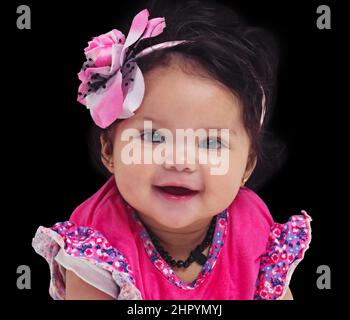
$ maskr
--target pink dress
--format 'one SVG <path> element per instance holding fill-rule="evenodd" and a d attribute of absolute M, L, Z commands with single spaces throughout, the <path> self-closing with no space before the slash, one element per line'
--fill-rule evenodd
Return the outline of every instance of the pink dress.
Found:
<path fill-rule="evenodd" d="M 274 223 L 267 207 L 257 194 L 247 187 L 241 187 L 236 197 L 228 208 L 218 214 L 214 236 L 207 260 L 197 278 L 188 284 L 180 279 L 158 253 L 137 213 L 122 197 L 118 190 L 112 176 L 95 194 L 75 209 L 69 221 L 56 223 L 52 228 L 39 227 L 32 244 L 36 252 L 46 259 L 50 266 L 51 276 L 49 293 L 55 299 L 65 299 L 65 270 L 70 268 L 90 284 L 120 300 L 222 300 L 281 299 L 286 292 L 293 272 L 298 263 L 302 260 L 311 240 L 310 218 L 305 211 L 301 211 L 301 215 L 292 215 L 285 224 Z"/>

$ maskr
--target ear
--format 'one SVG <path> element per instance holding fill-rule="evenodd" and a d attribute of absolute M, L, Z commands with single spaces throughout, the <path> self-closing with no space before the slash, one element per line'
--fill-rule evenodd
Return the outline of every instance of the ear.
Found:
<path fill-rule="evenodd" d="M 256 166 L 257 162 L 257 156 L 250 152 L 249 156 L 248 157 L 247 165 L 243 176 L 242 181 L 246 181 L 248 180 L 250 176 L 253 172 Z M 243 184 L 246 182 L 242 183 Z"/>
<path fill-rule="evenodd" d="M 114 169 L 113 150 L 113 145 L 107 140 L 103 134 L 100 135 L 101 151 L 101 160 L 104 165 L 109 172 L 113 174 L 114 174 Z"/>

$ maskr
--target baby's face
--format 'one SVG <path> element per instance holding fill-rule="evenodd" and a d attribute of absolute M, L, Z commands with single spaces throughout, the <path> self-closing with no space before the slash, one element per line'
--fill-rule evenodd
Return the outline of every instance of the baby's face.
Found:
<path fill-rule="evenodd" d="M 239 190 L 246 168 L 250 145 L 247 133 L 244 128 L 238 99 L 229 91 L 214 81 L 187 74 L 175 63 L 170 66 L 158 68 L 145 74 L 145 95 L 142 104 L 134 116 L 121 122 L 115 130 L 113 153 L 113 171 L 119 191 L 128 203 L 136 209 L 153 226 L 175 229 L 193 226 L 209 219 L 229 206 Z M 178 129 L 206 130 L 206 137 L 197 138 L 196 143 L 192 144 L 176 140 Z M 159 186 L 173 186 L 177 184 L 184 186 L 195 191 L 189 196 L 177 196 L 169 194 Z M 218 128 L 217 136 L 210 135 L 208 128 Z M 144 163 L 143 157 L 147 152 L 151 157 L 150 163 Z M 228 136 L 220 135 L 220 129 L 227 129 L 231 131 Z M 208 160 L 200 163 L 199 156 L 208 155 Z M 131 154 L 135 159 L 142 159 L 137 163 L 130 163 Z M 122 134 L 131 133 L 126 141 L 122 141 Z M 153 127 L 145 132 L 145 121 Z M 213 168 L 221 167 L 221 173 L 214 173 Z M 191 152 L 195 151 L 195 156 L 188 156 Z M 211 161 L 221 161 L 215 165 Z M 152 135 L 152 130 L 159 130 Z M 179 155 L 176 160 L 176 151 Z"/>

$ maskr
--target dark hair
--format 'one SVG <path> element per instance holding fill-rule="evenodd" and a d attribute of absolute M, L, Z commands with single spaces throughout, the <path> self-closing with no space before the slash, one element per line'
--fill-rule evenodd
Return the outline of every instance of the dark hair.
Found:
<path fill-rule="evenodd" d="M 282 165 L 285 159 L 285 145 L 275 137 L 267 129 L 274 105 L 278 59 L 276 43 L 268 32 L 260 28 L 250 26 L 230 8 L 222 4 L 208 0 L 179 0 L 150 0 L 147 6 L 151 17 L 165 17 L 166 27 L 162 33 L 156 37 L 142 40 L 135 49 L 135 55 L 145 48 L 158 43 L 174 40 L 190 40 L 191 42 L 178 45 L 174 47 L 156 51 L 138 59 L 137 63 L 144 74 L 160 65 L 167 65 L 172 55 L 180 55 L 184 61 L 200 67 L 207 75 L 223 84 L 233 92 L 240 100 L 243 107 L 243 122 L 252 143 L 251 154 L 251 159 L 257 158 L 257 165 L 246 185 L 255 190 L 261 187 Z M 115 127 L 122 120 L 118 120 L 105 130 L 94 130 L 94 148 L 99 148 L 99 141 L 95 138 L 101 134 L 109 141 L 112 149 L 110 136 Z M 266 97 L 266 113 L 263 125 L 260 129 L 260 118 L 262 110 L 262 102 L 263 94 L 261 88 L 262 87 Z"/>

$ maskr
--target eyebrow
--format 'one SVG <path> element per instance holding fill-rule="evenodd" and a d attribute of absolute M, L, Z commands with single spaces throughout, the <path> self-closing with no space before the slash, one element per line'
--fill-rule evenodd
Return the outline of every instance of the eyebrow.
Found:
<path fill-rule="evenodd" d="M 214 129 L 218 130 L 225 129 L 229 129 L 229 131 L 230 135 L 237 136 L 237 131 L 233 129 L 218 127 L 208 127 L 203 129 Z M 162 122 L 156 119 L 154 119 L 150 117 L 138 117 L 140 118 L 135 119 L 139 121 L 144 120 L 142 121 L 148 120 L 153 122 L 157 124 L 162 123 Z"/>

